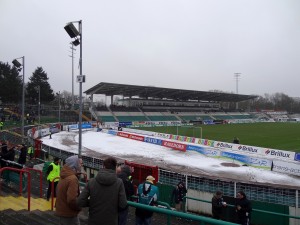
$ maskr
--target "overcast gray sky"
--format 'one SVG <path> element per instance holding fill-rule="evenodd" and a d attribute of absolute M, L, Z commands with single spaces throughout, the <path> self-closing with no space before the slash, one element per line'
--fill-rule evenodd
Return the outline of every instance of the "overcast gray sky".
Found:
<path fill-rule="evenodd" d="M 88 80 L 83 85 L 83 91 L 101 82 L 107 82 L 205 91 L 218 90 L 229 92 L 236 92 L 236 81 L 233 73 L 242 73 L 237 87 L 240 94 L 272 94 L 277 92 L 284 93 L 292 97 L 300 97 L 300 0 L 84 0 L 53 0 L 49 1 L 37 0 L 0 0 L 0 61 L 11 63 L 14 58 L 25 56 L 25 75 L 27 81 L 37 67 L 42 67 L 47 72 L 50 84 L 55 92 L 66 90 L 72 92 L 72 69 L 70 47 L 70 38 L 63 28 L 67 22 L 83 20 L 83 72 Z M 79 58 L 79 45 L 75 57 L 75 75 L 79 74 L 78 64 Z M 78 94 L 78 83 L 75 83 L 75 93 Z"/>

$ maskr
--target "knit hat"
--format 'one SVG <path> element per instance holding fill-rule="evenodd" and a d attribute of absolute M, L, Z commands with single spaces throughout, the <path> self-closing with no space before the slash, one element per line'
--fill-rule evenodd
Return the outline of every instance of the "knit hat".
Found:
<path fill-rule="evenodd" d="M 156 179 L 152 176 L 150 174 L 148 177 L 147 175 L 146 181 L 147 181 L 151 183 L 154 183 L 152 182 Z"/>
<path fill-rule="evenodd" d="M 76 171 L 79 171 L 80 170 L 79 165 L 79 159 L 77 155 L 73 155 L 75 156 L 68 157 L 65 161 L 67 166 Z"/>

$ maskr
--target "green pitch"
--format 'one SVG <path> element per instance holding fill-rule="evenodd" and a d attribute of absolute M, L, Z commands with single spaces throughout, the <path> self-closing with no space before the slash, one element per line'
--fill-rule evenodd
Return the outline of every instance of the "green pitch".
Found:
<path fill-rule="evenodd" d="M 183 127 L 178 129 L 178 134 L 186 136 L 194 136 L 200 138 L 201 134 L 203 139 L 207 139 L 228 142 L 232 142 L 234 137 L 238 137 L 240 141 L 240 144 L 270 148 L 300 152 L 300 123 L 253 123 L 249 124 L 237 124 L 215 125 L 201 125 L 202 129 L 202 133 L 200 128 L 187 128 Z M 177 127 L 149 127 L 145 128 L 139 128 L 141 129 L 154 131 L 158 132 L 165 133 L 177 134 Z"/>

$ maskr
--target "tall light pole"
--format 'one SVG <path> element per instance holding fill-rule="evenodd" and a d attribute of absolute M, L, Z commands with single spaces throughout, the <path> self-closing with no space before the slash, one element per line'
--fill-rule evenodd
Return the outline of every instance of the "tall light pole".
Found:
<path fill-rule="evenodd" d="M 22 117 L 21 119 L 22 123 L 21 127 L 22 143 L 24 143 L 24 125 L 25 103 L 25 56 L 17 58 L 12 61 L 13 65 L 18 68 L 18 71 L 22 71 L 20 70 L 23 69 L 22 84 Z M 17 60 L 20 59 L 21 59 L 22 57 L 22 64 Z"/>
<path fill-rule="evenodd" d="M 240 79 L 241 73 L 234 73 L 234 76 L 236 80 L 236 94 L 238 94 L 238 83 Z M 238 102 L 236 102 L 236 110 L 238 110 Z"/>
<path fill-rule="evenodd" d="M 59 110 L 58 108 L 59 112 L 58 110 L 59 114 L 59 122 L 60 124 L 61 116 L 61 110 L 60 97 L 60 90 L 58 96 Z"/>
<path fill-rule="evenodd" d="M 38 102 L 38 112 L 39 122 L 39 126 L 41 124 L 40 117 L 40 107 L 41 109 L 40 105 L 41 107 L 40 94 L 40 85 L 38 85 L 38 90 L 39 94 L 38 99 L 39 97 Z"/>
<path fill-rule="evenodd" d="M 72 59 L 72 109 L 74 109 L 74 100 L 75 102 L 74 97 L 74 51 L 76 51 L 76 48 L 75 50 L 73 42 L 69 43 L 71 44 L 71 51 L 72 55 L 70 56 Z"/>
<path fill-rule="evenodd" d="M 78 21 L 72 22 L 69 22 L 64 28 L 71 38 L 75 38 L 75 39 L 72 43 L 76 46 L 80 44 L 80 57 L 79 61 L 80 69 L 80 75 L 77 76 L 77 80 L 79 83 L 79 121 L 78 125 L 79 131 L 79 138 L 78 155 L 81 156 L 82 144 L 82 83 L 85 82 L 85 75 L 82 74 L 82 20 Z M 76 28 L 73 23 L 78 23 L 79 31 Z M 80 39 L 78 41 L 78 35 Z"/>

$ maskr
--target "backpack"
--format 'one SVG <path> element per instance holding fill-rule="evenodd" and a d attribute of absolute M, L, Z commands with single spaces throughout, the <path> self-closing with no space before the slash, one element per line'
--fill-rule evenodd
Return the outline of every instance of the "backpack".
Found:
<path fill-rule="evenodd" d="M 47 162 L 45 162 L 43 167 L 42 172 L 44 176 L 47 175 L 47 173 L 46 175 L 49 165 L 53 162 L 49 161 Z"/>
<path fill-rule="evenodd" d="M 140 194 L 139 199 L 139 203 L 147 205 L 150 205 L 152 201 L 152 196 L 149 195 L 150 190 L 151 191 L 152 186 L 151 183 L 149 187 L 146 191 L 146 183 L 144 183 L 143 186 L 143 192 Z"/>

